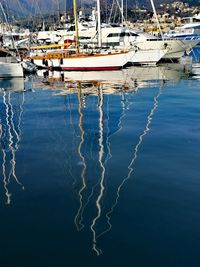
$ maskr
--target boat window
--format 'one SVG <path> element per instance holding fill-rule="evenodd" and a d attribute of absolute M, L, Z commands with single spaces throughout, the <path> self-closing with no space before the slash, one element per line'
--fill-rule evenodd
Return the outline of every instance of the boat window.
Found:
<path fill-rule="evenodd" d="M 75 31 L 75 26 L 70 26 L 68 30 L 69 31 Z"/>
<path fill-rule="evenodd" d="M 199 24 L 200 20 L 200 19 L 193 18 L 193 22 L 198 22 Z"/>
<path fill-rule="evenodd" d="M 106 37 L 119 37 L 119 33 L 111 33 Z"/>
<path fill-rule="evenodd" d="M 0 50 L 0 57 L 4 57 L 11 56 L 7 51 Z"/>
<path fill-rule="evenodd" d="M 124 37 L 129 36 L 127 37 L 134 36 L 139 36 L 137 34 L 129 32 L 121 32 L 120 35 L 120 37 Z"/>
<path fill-rule="evenodd" d="M 120 37 L 124 37 L 127 36 L 125 32 L 121 32 L 120 35 Z M 128 35 L 129 37 L 129 33 L 127 33 Z"/>
<path fill-rule="evenodd" d="M 102 46 L 111 47 L 115 47 L 120 45 L 120 43 L 118 42 L 107 42 L 102 44 L 104 45 Z"/>
<path fill-rule="evenodd" d="M 79 39 L 84 40 L 91 39 L 91 37 L 86 37 L 88 36 L 83 37 L 85 36 L 80 36 Z"/>
<path fill-rule="evenodd" d="M 138 34 L 130 32 L 130 35 L 133 36 L 140 36 Z"/>

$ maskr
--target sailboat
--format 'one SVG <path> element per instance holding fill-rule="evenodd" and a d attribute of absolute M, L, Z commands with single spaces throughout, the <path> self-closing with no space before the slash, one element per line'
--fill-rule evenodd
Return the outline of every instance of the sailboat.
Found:
<path fill-rule="evenodd" d="M 159 61 L 168 51 L 167 49 L 134 49 L 130 51 L 128 50 L 120 51 L 122 50 L 103 50 L 95 52 L 93 50 L 91 53 L 85 52 L 78 53 L 70 48 L 66 50 L 58 50 L 50 52 L 40 55 L 28 57 L 25 61 L 29 60 L 37 66 L 42 68 L 46 68 L 50 70 L 71 71 L 103 71 L 118 70 L 123 68 L 126 64 L 139 65 L 156 65 Z"/>
<path fill-rule="evenodd" d="M 74 13 L 75 26 L 76 38 L 76 50 L 54 50 L 56 51 L 46 53 L 41 56 L 31 57 L 32 60 L 36 65 L 37 59 L 44 64 L 49 68 L 59 68 L 62 70 L 90 71 L 91 70 L 114 70 L 121 69 L 128 61 L 128 52 L 124 52 L 118 51 L 114 52 L 106 51 L 102 52 L 102 51 L 95 53 L 88 53 L 80 52 L 78 41 L 79 43 L 78 36 L 78 27 L 76 7 L 76 0 L 73 1 Z M 97 0 L 98 13 L 100 14 L 100 3 L 99 0 Z M 98 22 L 100 26 L 100 15 L 99 16 Z M 99 36 L 99 47 L 101 47 L 100 40 Z M 97 31 L 100 37 L 100 30 Z"/>

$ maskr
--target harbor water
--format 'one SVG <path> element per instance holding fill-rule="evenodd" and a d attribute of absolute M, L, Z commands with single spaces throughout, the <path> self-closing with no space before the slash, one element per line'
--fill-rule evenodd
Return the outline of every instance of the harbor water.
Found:
<path fill-rule="evenodd" d="M 135 266 L 140 267 L 179 267 L 198 266 L 200 259 L 199 253 L 200 241 L 200 166 L 199 162 L 200 134 L 200 82 L 198 74 L 191 76 L 183 66 L 174 64 L 158 67 L 137 67 L 115 72 L 92 73 L 86 72 L 50 73 L 42 72 L 37 75 L 23 79 L 0 80 L 0 210 L 0 262 L 2 267 L 52 267 L 77 266 L 98 267 L 102 266 L 129 267 Z"/>

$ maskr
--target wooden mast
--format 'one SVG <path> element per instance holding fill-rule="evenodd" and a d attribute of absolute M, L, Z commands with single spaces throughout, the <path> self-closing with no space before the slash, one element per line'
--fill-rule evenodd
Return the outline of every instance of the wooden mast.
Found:
<path fill-rule="evenodd" d="M 101 15 L 100 4 L 100 0 L 97 0 L 97 20 L 98 26 L 97 24 L 98 28 L 98 44 L 99 48 L 102 47 L 102 43 L 101 28 Z"/>
<path fill-rule="evenodd" d="M 76 50 L 78 54 L 79 52 L 79 46 L 78 42 L 79 44 L 78 30 L 78 26 L 77 11 L 77 4 L 76 0 L 73 0 L 74 17 L 75 29 L 75 36 L 76 34 L 75 38 Z"/>

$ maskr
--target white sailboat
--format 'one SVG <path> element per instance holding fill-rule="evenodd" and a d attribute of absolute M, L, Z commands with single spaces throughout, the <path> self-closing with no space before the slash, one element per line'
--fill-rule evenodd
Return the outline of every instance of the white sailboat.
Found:
<path fill-rule="evenodd" d="M 48 64 L 47 62 L 49 68 L 57 68 L 61 70 L 68 71 L 94 71 L 103 70 L 101 71 L 110 70 L 116 70 L 120 69 L 125 65 L 127 64 L 129 57 L 129 53 L 127 52 L 114 52 L 110 54 L 109 52 L 105 53 L 90 54 L 81 54 L 83 53 L 74 54 L 70 55 L 69 52 L 71 51 L 66 51 L 65 53 L 61 52 L 61 53 L 56 52 L 54 53 L 52 58 L 47 60 Z M 58 59 L 57 59 L 53 57 L 58 57 Z"/>
<path fill-rule="evenodd" d="M 57 50 L 53 52 L 49 52 L 42 55 L 33 56 L 26 59 L 29 60 L 39 67 L 51 69 L 55 69 L 63 71 L 97 71 L 118 70 L 124 67 L 127 63 L 131 63 L 133 65 L 156 65 L 158 62 L 168 51 L 168 50 L 164 48 L 162 49 L 137 49 L 121 51 L 122 50 L 101 50 L 101 52 L 93 53 L 77 53 L 73 50 Z"/>
<path fill-rule="evenodd" d="M 75 41 L 76 47 L 76 51 L 66 50 L 55 50 L 57 51 L 47 53 L 42 56 L 38 57 L 33 57 L 31 58 L 34 63 L 37 64 L 37 59 L 41 61 L 42 59 L 42 64 L 44 64 L 50 68 L 60 68 L 61 70 L 65 70 L 69 71 L 72 70 L 81 71 L 86 70 L 84 71 L 99 70 L 112 70 L 121 69 L 128 61 L 129 56 L 128 52 L 106 52 L 102 53 L 102 51 L 95 53 L 90 54 L 84 53 L 79 51 L 78 38 L 78 26 L 76 10 L 76 0 L 73 1 L 74 11 L 75 29 L 76 43 Z M 101 38 L 100 27 L 99 28 L 98 32 L 99 38 L 99 47 L 101 48 L 100 42 Z M 100 14 L 100 6 L 99 0 L 97 0 L 98 14 Z M 99 16 L 98 22 L 100 26 L 100 16 Z"/>

